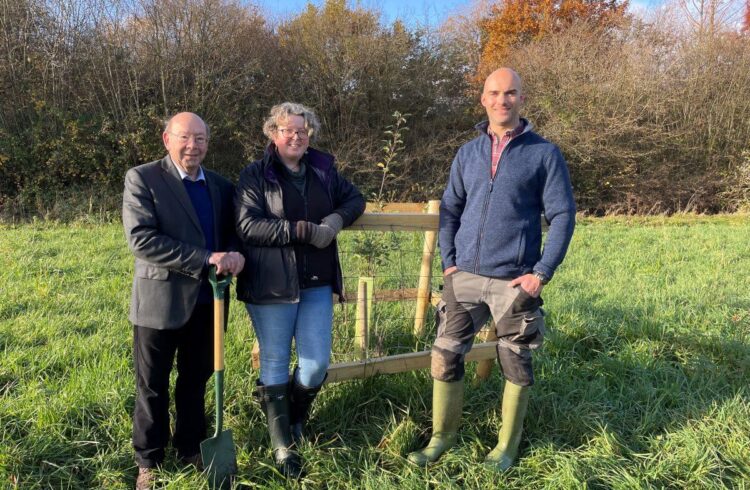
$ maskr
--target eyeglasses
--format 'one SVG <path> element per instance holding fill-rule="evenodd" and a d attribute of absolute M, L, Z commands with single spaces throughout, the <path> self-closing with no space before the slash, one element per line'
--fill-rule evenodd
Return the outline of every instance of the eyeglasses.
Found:
<path fill-rule="evenodd" d="M 300 139 L 306 139 L 310 136 L 307 129 L 300 129 L 296 130 L 287 128 L 278 128 L 277 130 L 282 136 L 286 138 L 291 139 L 296 136 Z"/>
<path fill-rule="evenodd" d="M 199 146 L 203 146 L 207 144 L 208 138 L 202 135 L 181 134 L 169 133 L 176 137 L 179 142 L 183 144 L 187 144 L 192 137 L 194 144 Z"/>

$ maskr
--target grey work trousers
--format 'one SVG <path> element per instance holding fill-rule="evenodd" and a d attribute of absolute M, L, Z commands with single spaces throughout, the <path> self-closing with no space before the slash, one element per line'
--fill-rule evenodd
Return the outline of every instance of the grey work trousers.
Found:
<path fill-rule="evenodd" d="M 486 277 L 462 271 L 458 271 L 445 277 L 443 295 L 445 306 L 445 317 L 439 322 L 437 337 L 432 349 L 431 373 L 433 378 L 442 381 L 459 381 L 465 374 L 464 357 L 471 349 L 474 338 L 491 315 L 498 340 L 497 349 L 497 359 L 506 380 L 520 386 L 531 386 L 534 382 L 531 352 L 542 345 L 545 331 L 544 314 L 540 307 L 543 303 L 541 297 L 535 298 L 526 293 L 520 286 L 508 288 L 509 280 Z"/>

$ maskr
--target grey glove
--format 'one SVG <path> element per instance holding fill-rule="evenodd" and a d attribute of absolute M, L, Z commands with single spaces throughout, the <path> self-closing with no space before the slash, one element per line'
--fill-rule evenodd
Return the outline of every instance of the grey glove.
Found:
<path fill-rule="evenodd" d="M 341 216 L 336 213 L 332 213 L 322 219 L 321 225 L 328 226 L 333 229 L 335 234 L 339 233 L 343 227 L 343 220 Z"/>
<path fill-rule="evenodd" d="M 325 224 L 317 225 L 312 224 L 311 235 L 309 243 L 317 248 L 322 249 L 328 246 L 334 239 L 336 235 L 335 231 L 329 226 Z"/>
<path fill-rule="evenodd" d="M 343 219 L 338 214 L 334 213 L 323 218 L 321 224 L 314 227 L 310 241 L 311 244 L 320 249 L 327 247 L 332 243 L 336 236 L 343 226 Z"/>
<path fill-rule="evenodd" d="M 334 213 L 323 218 L 322 223 L 319 225 L 306 221 L 298 221 L 295 225 L 295 229 L 298 243 L 308 243 L 320 249 L 324 248 L 330 245 L 335 238 L 337 234 L 343 227 L 343 220 L 338 214 Z"/>

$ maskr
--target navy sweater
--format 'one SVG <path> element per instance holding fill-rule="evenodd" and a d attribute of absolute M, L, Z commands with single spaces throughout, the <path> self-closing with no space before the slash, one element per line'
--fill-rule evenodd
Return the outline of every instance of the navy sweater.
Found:
<path fill-rule="evenodd" d="M 206 248 L 212 253 L 215 249 L 213 208 L 206 181 L 192 181 L 185 177 L 183 184 L 197 214 L 205 240 Z M 213 300 L 212 287 L 207 279 L 203 278 L 198 298 L 198 304 L 210 304 Z"/>
<path fill-rule="evenodd" d="M 488 121 L 476 125 L 480 135 L 460 148 L 452 164 L 448 184 L 441 200 L 439 239 L 443 269 L 456 266 L 461 270 L 489 277 L 512 278 L 537 270 L 551 278 L 564 257 L 573 234 L 576 210 L 567 165 L 558 148 L 531 130 L 532 126 L 527 121 L 525 131 L 510 141 L 503 151 L 495 177 L 491 178 L 491 138 L 487 133 Z M 550 223 L 546 241 L 542 252 L 541 212 Z"/>

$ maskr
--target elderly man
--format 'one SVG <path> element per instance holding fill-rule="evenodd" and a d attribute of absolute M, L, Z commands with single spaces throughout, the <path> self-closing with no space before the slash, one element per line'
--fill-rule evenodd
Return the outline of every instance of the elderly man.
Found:
<path fill-rule="evenodd" d="M 136 396 L 133 424 L 133 442 L 138 468 L 137 489 L 150 488 L 154 479 L 153 469 L 162 463 L 169 436 L 169 377 L 176 355 L 177 375 L 175 390 L 176 418 L 172 441 L 179 459 L 186 464 L 200 465 L 200 443 L 206 436 L 204 397 L 206 383 L 212 374 L 213 352 L 213 295 L 206 275 L 209 265 L 215 265 L 218 273 L 238 275 L 244 265 L 244 257 L 236 251 L 237 245 L 234 232 L 233 185 L 221 176 L 200 166 L 207 152 L 209 129 L 205 122 L 194 113 L 178 113 L 169 120 L 162 136 L 168 155 L 162 159 L 130 169 L 125 176 L 123 203 L 123 224 L 129 247 L 135 258 L 135 271 L 129 320 L 133 323 Z"/>
<path fill-rule="evenodd" d="M 408 456 L 410 461 L 421 466 L 436 461 L 442 453 L 455 444 L 463 403 L 464 356 L 471 348 L 474 337 L 491 315 L 498 339 L 497 358 L 506 379 L 502 402 L 502 425 L 497 446 L 486 456 L 485 465 L 497 471 L 506 471 L 516 459 L 533 376 L 531 352 L 541 346 L 545 329 L 540 293 L 564 258 L 574 230 L 575 207 L 567 165 L 558 148 L 532 131 L 532 124 L 519 116 L 524 99 L 520 77 L 512 69 L 500 68 L 486 79 L 481 99 L 489 120 L 476 126 L 480 135 L 460 148 L 452 164 L 448 183 L 441 202 L 439 239 L 444 273 L 444 300 L 446 304 L 446 321 L 439 328 L 432 352 L 431 372 L 433 379 L 433 434 L 427 447 Z M 543 211 L 550 225 L 542 253 L 541 215 Z"/>

